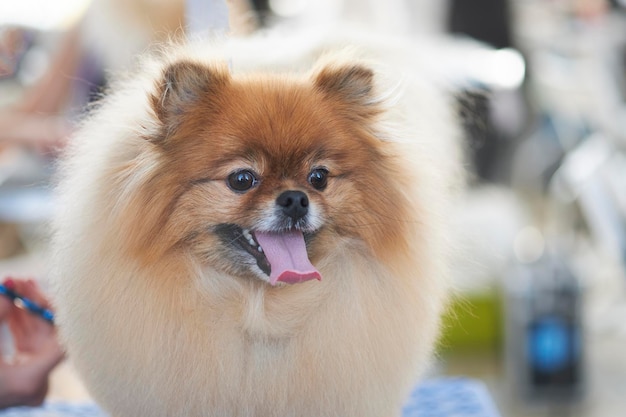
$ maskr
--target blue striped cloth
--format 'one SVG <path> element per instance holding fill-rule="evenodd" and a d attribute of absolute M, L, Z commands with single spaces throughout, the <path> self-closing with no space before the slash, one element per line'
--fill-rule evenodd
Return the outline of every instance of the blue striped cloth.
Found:
<path fill-rule="evenodd" d="M 417 386 L 412 393 L 403 410 L 403 417 L 499 417 L 497 410 L 485 385 L 478 381 L 466 378 L 442 378 L 424 381 Z"/>
<path fill-rule="evenodd" d="M 403 417 L 500 417 L 484 384 L 475 380 L 464 378 L 441 378 L 422 382 L 413 391 L 403 410 Z M 61 402 L 50 402 L 41 407 L 34 408 L 26 407 L 13 408 L 0 412 L 0 417 L 109 417 L 94 404 L 89 403 L 85 404 Z"/>
<path fill-rule="evenodd" d="M 108 417 L 104 412 L 99 409 L 96 405 L 91 403 L 85 404 L 62 402 L 49 402 L 40 407 L 17 407 L 8 409 L 0 412 L 0 416 L 5 417 Z"/>

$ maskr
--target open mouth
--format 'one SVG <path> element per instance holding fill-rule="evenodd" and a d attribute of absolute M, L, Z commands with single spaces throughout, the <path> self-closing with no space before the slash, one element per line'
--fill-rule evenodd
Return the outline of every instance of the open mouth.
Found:
<path fill-rule="evenodd" d="M 258 267 L 268 278 L 271 285 L 275 285 L 280 282 L 293 284 L 313 279 L 322 280 L 319 272 L 311 263 L 308 257 L 304 233 L 295 229 L 282 232 L 276 232 L 254 231 L 242 228 L 233 224 L 223 224 L 216 227 L 216 232 L 224 241 L 241 249 L 254 258 Z"/>

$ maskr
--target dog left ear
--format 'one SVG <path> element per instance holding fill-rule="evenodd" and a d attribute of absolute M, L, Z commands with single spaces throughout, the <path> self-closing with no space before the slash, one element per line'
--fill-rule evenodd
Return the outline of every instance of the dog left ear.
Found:
<path fill-rule="evenodd" d="M 369 68 L 359 65 L 350 65 L 346 66 L 327 66 L 321 69 L 314 77 L 314 83 L 317 88 L 329 96 L 337 98 L 349 104 L 365 105 L 372 104 L 373 99 L 374 81 L 374 72 Z"/>
<path fill-rule="evenodd" d="M 227 84 L 230 78 L 227 68 L 210 67 L 199 63 L 188 61 L 178 61 L 165 68 L 162 76 L 158 82 L 156 91 L 152 96 L 152 106 L 157 116 L 162 123 L 169 127 L 175 126 L 179 118 L 189 106 L 200 101 L 210 102 L 212 96 L 216 94 L 223 86 Z"/>

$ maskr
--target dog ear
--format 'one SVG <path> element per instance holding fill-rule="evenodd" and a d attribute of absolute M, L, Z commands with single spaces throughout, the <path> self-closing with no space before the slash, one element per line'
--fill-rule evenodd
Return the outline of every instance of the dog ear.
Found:
<path fill-rule="evenodd" d="M 335 97 L 349 104 L 362 105 L 372 104 L 373 99 L 374 81 L 374 72 L 369 68 L 359 65 L 348 65 L 344 66 L 327 66 L 321 69 L 314 77 L 314 84 L 319 90 L 332 97 Z"/>
<path fill-rule="evenodd" d="M 212 67 L 189 61 L 179 61 L 169 65 L 164 69 L 161 77 L 157 84 L 157 91 L 151 98 L 151 104 L 159 120 L 169 128 L 175 127 L 181 117 L 190 106 L 201 101 L 209 102 L 211 96 L 215 94 L 225 85 L 229 82 L 230 77 L 227 68 Z"/>

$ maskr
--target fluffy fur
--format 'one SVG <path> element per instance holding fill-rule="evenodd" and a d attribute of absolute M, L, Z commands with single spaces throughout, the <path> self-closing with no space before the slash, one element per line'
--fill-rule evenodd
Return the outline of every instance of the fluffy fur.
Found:
<path fill-rule="evenodd" d="M 461 177 L 457 125 L 449 99 L 419 72 L 418 61 L 407 60 L 404 47 L 369 42 L 357 52 L 333 54 L 337 41 L 293 42 L 264 39 L 179 47 L 145 62 L 139 72 L 123 83 L 96 109 L 76 135 L 61 166 L 58 212 L 53 243 L 58 321 L 70 355 L 94 398 L 114 417 L 163 416 L 398 416 L 401 404 L 432 351 L 447 287 L 447 218 L 451 197 Z M 220 224 L 235 224 L 252 230 L 275 227 L 268 215 L 283 190 L 303 190 L 309 200 L 309 223 L 296 226 L 306 233 L 309 258 L 322 275 L 322 280 L 271 286 L 249 258 L 214 232 Z M 227 186 L 227 175 L 243 167 L 258 174 L 259 183 L 246 192 L 235 192 Z M 326 189 L 317 190 L 306 180 L 310 172 L 321 165 L 330 172 Z"/>

